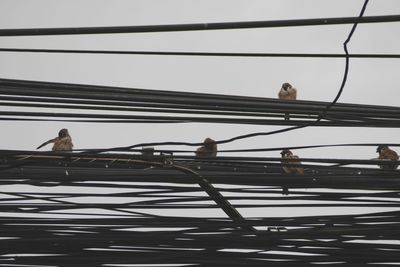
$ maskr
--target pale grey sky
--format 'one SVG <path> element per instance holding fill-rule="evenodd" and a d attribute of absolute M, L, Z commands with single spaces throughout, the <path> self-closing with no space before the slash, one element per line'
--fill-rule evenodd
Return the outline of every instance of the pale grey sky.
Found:
<path fill-rule="evenodd" d="M 0 78 L 8 78 L 130 87 L 152 89 L 242 95 L 265 97 L 276 97 L 282 82 L 289 82 L 299 89 L 298 99 L 332 101 L 339 88 L 344 70 L 344 59 L 191 57 L 123 55 L 41 54 L 0 52 Z M 359 13 L 364 0 L 305 0 L 219 1 L 211 0 L 195 1 L 183 0 L 104 1 L 0 0 L 0 28 L 69 27 L 96 26 L 169 24 L 207 22 L 240 21 L 355 16 Z M 343 53 L 342 45 L 352 25 L 339 26 L 305 27 L 197 32 L 122 34 L 117 35 L 67 36 L 0 37 L 0 47 L 166 51 L 245 52 L 290 52 Z M 0 148 L 9 149 L 33 150 L 44 141 L 55 136 L 60 128 L 69 128 L 76 148 L 91 148 L 123 146 L 144 142 L 161 141 L 179 141 L 198 142 L 208 136 L 218 140 L 252 132 L 271 131 L 278 127 L 205 124 L 98 124 L 39 122 L 11 122 L 1 121 Z M 399 87 L 396 82 L 400 67 L 399 59 L 351 59 L 348 81 L 340 102 L 398 106 Z M 379 142 L 398 143 L 399 129 L 308 128 L 278 135 L 248 139 L 221 146 L 221 149 L 230 149 L 344 143 Z M 350 53 L 400 53 L 399 23 L 382 23 L 378 24 L 360 24 L 349 46 Z M 321 149 L 300 150 L 295 153 L 305 157 L 350 158 L 376 158 L 375 148 L 330 148 Z M 400 14 L 400 0 L 371 0 L 364 15 L 383 15 Z M 279 156 L 275 153 L 256 153 L 260 156 Z M 10 107 L 0 107 L 1 111 Z"/>

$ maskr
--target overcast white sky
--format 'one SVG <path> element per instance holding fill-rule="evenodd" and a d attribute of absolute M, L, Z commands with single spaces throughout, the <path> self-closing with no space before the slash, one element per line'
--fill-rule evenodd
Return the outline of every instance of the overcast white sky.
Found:
<path fill-rule="evenodd" d="M 262 97 L 276 97 L 282 82 L 289 82 L 299 89 L 298 98 L 308 100 L 332 101 L 341 83 L 345 59 L 191 57 L 132 55 L 105 55 L 18 53 L 0 52 L 0 78 L 7 78 L 129 87 L 152 89 L 255 96 Z M 0 28 L 72 27 L 95 26 L 170 24 L 206 22 L 270 20 L 330 17 L 358 16 L 364 0 L 223 0 L 204 0 L 200 1 L 184 0 L 152 0 L 106 1 L 0 0 Z M 305 27 L 220 31 L 194 32 L 75 36 L 0 37 L 0 47 L 32 48 L 174 51 L 235 52 L 286 52 L 343 53 L 342 45 L 352 25 L 339 26 Z M 270 131 L 278 128 L 271 126 L 253 126 L 205 124 L 98 124 L 39 122 L 1 122 L 0 149 L 10 149 L 33 150 L 44 141 L 55 136 L 60 128 L 69 128 L 76 148 L 91 148 L 123 146 L 144 142 L 171 141 L 199 142 L 208 136 L 218 140 L 257 131 Z M 400 67 L 400 59 L 351 59 L 349 78 L 340 102 L 398 106 L 399 88 L 397 81 Z M 248 139 L 221 146 L 221 149 L 231 149 L 340 143 L 377 142 L 398 143 L 399 129 L 308 128 L 278 135 Z M 360 24 L 349 46 L 350 53 L 400 53 L 400 23 L 382 23 L 378 24 Z M 296 151 L 299 156 L 337 158 L 376 158 L 375 148 L 357 148 L 315 149 Z M 370 0 L 365 16 L 400 14 L 400 0 Z M 260 156 L 280 156 L 275 152 L 256 154 Z M 0 107 L 1 111 L 10 107 Z"/>

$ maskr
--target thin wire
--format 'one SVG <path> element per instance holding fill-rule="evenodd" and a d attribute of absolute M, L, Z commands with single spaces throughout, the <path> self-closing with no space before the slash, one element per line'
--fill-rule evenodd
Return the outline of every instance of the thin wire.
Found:
<path fill-rule="evenodd" d="M 342 54 L 326 53 L 257 53 L 235 53 L 213 52 L 181 52 L 159 51 L 126 51 L 104 50 L 79 50 L 57 49 L 37 49 L 15 48 L 0 48 L 0 52 L 34 53 L 50 53 L 83 54 L 106 54 L 129 55 L 151 55 L 174 56 L 191 56 L 232 57 L 279 57 L 302 58 L 343 58 L 347 56 Z M 353 54 L 348 56 L 351 58 L 400 58 L 400 54 Z"/>

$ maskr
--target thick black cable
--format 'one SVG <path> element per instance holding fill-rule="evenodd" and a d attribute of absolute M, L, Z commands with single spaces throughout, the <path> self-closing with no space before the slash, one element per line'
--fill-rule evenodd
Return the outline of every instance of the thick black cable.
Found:
<path fill-rule="evenodd" d="M 323 25 L 353 24 L 354 23 L 370 23 L 393 22 L 400 21 L 400 15 L 388 15 L 386 16 L 353 17 L 331 18 L 299 19 L 289 20 L 267 21 L 230 22 L 214 23 L 181 24 L 169 25 L 155 25 L 133 26 L 96 27 L 64 28 L 50 28 L 4 29 L 0 29 L 0 36 L 24 36 L 47 35 L 65 35 L 88 34 L 105 34 L 128 33 L 139 33 L 162 32 L 193 31 L 216 30 L 248 29 L 259 28 L 284 27 L 314 26 Z"/>
<path fill-rule="evenodd" d="M 59 49 L 38 49 L 16 48 L 0 48 L 0 52 L 34 53 L 50 53 L 73 54 L 105 54 L 128 55 L 150 55 L 173 56 L 184 56 L 229 57 L 279 57 L 302 58 L 345 58 L 347 55 L 330 53 L 297 53 L 237 53 L 215 52 L 182 52 L 160 51 L 126 51 L 104 50 L 81 50 Z M 386 59 L 395 58 L 400 58 L 400 54 L 350 54 L 349 58 L 382 58 Z"/>
<path fill-rule="evenodd" d="M 294 116 L 295 120 L 282 120 L 281 116 L 273 115 L 271 119 L 268 114 L 254 118 L 252 118 L 251 114 L 241 113 L 237 114 L 233 113 L 228 116 L 210 116 L 206 117 L 181 115 L 177 116 L 154 115 L 122 114 L 91 113 L 87 114 L 67 112 L 69 113 L 53 112 L 38 112 L 6 111 L 0 111 L 0 118 L 17 118 L 34 119 L 42 117 L 47 118 L 46 120 L 51 121 L 56 120 L 56 118 L 83 119 L 87 122 L 99 122 L 100 119 L 104 122 L 121 122 L 126 121 L 127 123 L 137 121 L 145 121 L 149 120 L 154 121 L 166 121 L 170 122 L 174 121 L 178 122 L 217 123 L 240 124 L 267 125 L 302 125 L 313 119 L 315 117 L 306 115 Z M 388 120 L 370 119 L 362 117 L 352 116 L 349 118 L 339 119 L 339 115 L 337 119 L 320 121 L 316 126 L 335 126 L 358 127 L 399 127 L 399 120 Z M 13 106 L 19 106 L 16 104 L 9 104 Z M 26 106 L 25 104 L 21 103 L 20 106 Z M 199 110 L 199 114 L 204 113 Z M 277 119 L 273 117 L 280 117 Z"/>
<path fill-rule="evenodd" d="M 328 105 L 324 102 L 299 100 L 295 101 L 286 101 L 268 98 L 232 96 L 181 92 L 140 89 L 130 89 L 126 88 L 53 83 L 0 79 L 0 99 L 5 101 L 0 103 L 0 105 L 12 105 L 11 100 L 15 106 L 60 107 L 66 107 L 110 111 L 115 110 L 126 111 L 182 113 L 235 116 L 269 117 L 278 118 L 282 117 L 282 110 L 289 112 L 294 120 L 287 123 L 280 123 L 280 125 L 290 125 L 302 123 L 301 119 L 310 120 L 319 115 Z M 352 104 L 336 104 L 329 110 L 329 116 L 325 116 L 326 120 L 331 121 L 333 125 L 346 125 L 353 121 L 358 122 L 362 121 L 362 126 L 386 126 L 399 127 L 400 109 L 396 107 Z M 60 105 L 55 103 L 64 103 L 73 105 Z M 15 102 L 15 101 L 24 102 L 24 104 Z"/>
<path fill-rule="evenodd" d="M 0 106 L 23 107 L 43 108 L 72 109 L 93 110 L 114 111 L 137 112 L 164 113 L 196 114 L 217 115 L 238 116 L 261 117 L 277 117 L 282 118 L 282 114 L 272 114 L 257 112 L 256 111 L 252 112 L 248 111 L 244 112 L 238 111 L 225 111 L 201 109 L 196 110 L 179 108 L 174 109 L 161 107 L 151 108 L 140 108 L 121 106 L 117 106 L 111 105 L 106 107 L 99 105 L 95 102 L 76 101 L 68 102 L 70 104 L 57 104 L 58 101 L 65 103 L 67 100 L 56 100 L 53 98 L 46 98 L 34 99 L 22 97 L 4 96 L 0 96 L 0 100 L 14 101 L 12 102 L 0 102 Z M 300 118 L 309 118 L 312 116 L 307 114 L 302 116 L 296 115 L 293 117 Z M 89 104 L 74 104 L 83 102 Z M 35 103 L 37 102 L 46 102 L 44 103 Z M 29 100 L 29 104 L 25 102 Z M 51 103 L 53 104 L 46 104 Z"/>
<path fill-rule="evenodd" d="M 270 110 L 298 110 L 302 110 L 308 113 L 312 110 L 316 110 L 316 115 L 325 110 L 328 103 L 308 100 L 287 101 L 274 98 L 253 97 L 245 96 L 172 91 L 132 88 L 102 86 L 31 81 L 6 79 L 0 79 L 0 92 L 4 96 L 0 96 L 2 100 L 18 100 L 34 101 L 55 102 L 76 103 L 129 106 L 135 106 L 139 105 L 144 106 L 191 109 L 195 106 L 197 108 L 219 110 L 238 110 L 238 107 L 243 110 L 263 112 Z M 362 105 L 341 103 L 336 105 L 331 109 L 337 109 L 348 114 L 356 112 L 368 113 L 375 115 L 384 111 L 386 115 L 392 114 L 400 114 L 398 107 L 394 107 L 370 105 Z M 9 95 L 15 95 L 13 99 Z M 151 106 L 147 103 L 155 103 Z M 228 106 L 230 109 L 223 109 Z"/>
<path fill-rule="evenodd" d="M 36 102 L 44 102 L 76 104 L 80 103 L 84 104 L 110 106 L 124 106 L 186 109 L 224 111 L 255 112 L 267 113 L 270 112 L 277 112 L 282 113 L 282 110 L 287 110 L 291 113 L 304 112 L 304 114 L 312 114 L 319 115 L 327 106 L 326 102 L 300 100 L 294 101 L 288 101 L 271 98 L 252 97 L 229 95 L 203 94 L 197 93 L 152 90 L 146 89 L 133 89 L 114 87 L 87 86 L 71 84 L 45 83 L 41 82 L 33 83 L 29 81 L 14 81 L 10 82 L 0 78 L 0 98 L 4 100 Z M 338 104 L 331 108 L 331 112 L 341 112 L 350 115 L 354 114 L 375 116 L 379 114 L 384 114 L 389 117 L 396 118 L 400 117 L 400 109 L 396 107 L 370 105 L 348 104 Z"/>
<path fill-rule="evenodd" d="M 400 143 L 353 143 L 349 144 L 343 144 L 323 145 L 319 145 L 297 146 L 284 147 L 266 148 L 249 149 L 229 150 L 222 150 L 218 152 L 259 152 L 276 151 L 280 151 L 285 149 L 296 150 L 305 149 L 320 148 L 341 147 L 362 147 L 366 146 L 370 147 L 376 147 L 380 145 L 386 145 L 396 147 L 400 147 Z"/>
<path fill-rule="evenodd" d="M 161 120 L 153 119 L 155 120 L 147 119 L 127 119 L 123 120 L 119 119 L 112 119 L 108 120 L 104 119 L 91 119 L 93 120 L 87 119 L 57 119 L 53 118 L 49 119 L 33 118 L 9 117 L 1 117 L 0 115 L 0 121 L 20 121 L 43 122 L 55 122 L 72 123 L 70 122 L 79 123 L 116 123 L 120 124 L 133 123 L 151 123 L 166 124 L 175 123 L 173 124 L 182 123 L 188 123 L 188 121 L 180 120 Z"/>
<path fill-rule="evenodd" d="M 88 166 L 92 164 L 93 167 L 104 168 L 104 164 L 98 164 L 101 162 L 117 161 L 121 164 L 129 163 L 142 164 L 149 162 L 149 157 L 145 157 L 141 155 L 107 153 L 101 155 L 91 152 L 76 153 L 76 151 L 70 152 L 36 151 L 4 150 L 0 150 L 0 156 L 5 158 L 12 157 L 19 163 L 19 166 L 30 165 L 35 161 L 50 164 L 52 159 L 55 166 L 59 165 L 56 161 L 66 160 L 66 164 L 81 163 Z M 222 163 L 226 167 L 238 167 L 240 164 L 253 163 L 254 167 L 259 166 L 264 168 L 264 166 L 275 162 L 277 167 L 281 170 L 281 157 L 255 157 L 233 156 L 220 156 L 216 158 L 200 158 L 193 156 L 181 156 L 175 155 L 172 157 L 159 155 L 151 156 L 151 162 L 154 166 L 165 165 L 164 161 L 172 160 L 175 162 L 184 162 L 184 160 L 190 160 L 192 162 L 208 164 L 215 167 Z M 306 158 L 302 157 L 301 160 L 304 166 L 308 166 L 304 162 L 323 163 L 358 164 L 367 165 L 379 165 L 392 164 L 394 161 L 384 161 L 376 159 L 367 159 L 325 158 Z M 253 168 L 245 171 L 249 173 L 254 172 L 259 173 L 260 169 Z M 313 167 L 324 167 L 321 165 L 313 165 Z M 129 165 L 123 165 L 128 169 Z M 11 163 L 11 158 L 7 160 Z M 163 167 L 168 168 L 169 165 Z M 336 147 L 334 145 L 330 147 Z M 274 148 L 276 151 L 278 148 Z M 227 165 L 229 162 L 231 165 Z"/>

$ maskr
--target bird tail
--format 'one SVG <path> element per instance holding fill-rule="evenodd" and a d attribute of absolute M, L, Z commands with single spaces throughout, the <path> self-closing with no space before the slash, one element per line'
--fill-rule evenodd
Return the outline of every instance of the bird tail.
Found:
<path fill-rule="evenodd" d="M 47 146 L 46 145 L 54 142 L 54 139 L 51 139 L 47 141 L 36 148 L 37 149 L 39 149 L 43 147 L 43 146 Z"/>

